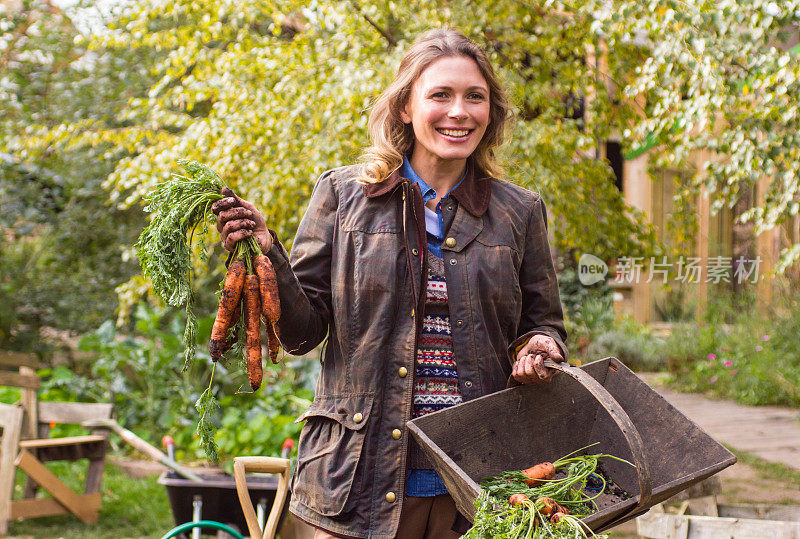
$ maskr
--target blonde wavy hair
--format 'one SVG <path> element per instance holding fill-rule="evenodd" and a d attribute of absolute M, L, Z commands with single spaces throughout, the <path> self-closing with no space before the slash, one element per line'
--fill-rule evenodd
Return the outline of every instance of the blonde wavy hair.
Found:
<path fill-rule="evenodd" d="M 470 157 L 478 167 L 491 176 L 499 177 L 503 171 L 497 160 L 494 149 L 503 143 L 510 116 L 510 109 L 506 92 L 499 81 L 485 52 L 473 41 L 458 31 L 444 28 L 427 31 L 416 40 L 402 59 L 395 78 L 374 103 L 369 114 L 368 129 L 372 145 L 365 150 L 360 159 L 362 165 L 358 180 L 371 183 L 381 182 L 402 164 L 403 156 L 412 149 L 415 139 L 412 125 L 403 123 L 400 113 L 408 103 L 414 83 L 423 71 L 436 60 L 446 57 L 466 57 L 474 60 L 489 87 L 490 121 L 483 137 Z"/>

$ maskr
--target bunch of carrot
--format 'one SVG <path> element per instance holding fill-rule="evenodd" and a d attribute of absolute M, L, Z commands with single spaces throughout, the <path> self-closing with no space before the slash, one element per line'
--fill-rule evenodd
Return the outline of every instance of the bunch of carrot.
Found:
<path fill-rule="evenodd" d="M 239 242 L 236 247 L 233 258 L 228 267 L 209 344 L 210 357 L 216 361 L 239 340 L 237 335 L 241 320 L 245 335 L 245 352 L 249 384 L 254 391 L 260 387 L 262 379 L 261 347 L 261 317 L 265 322 L 269 356 L 273 363 L 277 363 L 280 344 L 277 329 L 277 323 L 281 313 L 276 276 L 270 260 L 258 250 L 254 251 L 250 242 Z M 226 187 L 222 191 L 223 196 L 236 196 Z"/>
<path fill-rule="evenodd" d="M 157 185 L 145 198 L 147 205 L 144 209 L 151 213 L 151 221 L 142 233 L 136 246 L 143 273 L 150 281 L 155 292 L 171 305 L 185 307 L 187 320 L 184 334 L 185 368 L 196 358 L 197 323 L 191 280 L 192 273 L 191 252 L 194 235 L 199 229 L 201 238 L 215 220 L 211 208 L 213 203 L 227 196 L 235 196 L 212 169 L 196 161 L 181 159 L 177 162 L 185 169 L 186 175 L 172 174 L 170 179 Z M 208 386 L 195 404 L 199 413 L 198 434 L 209 458 L 216 461 L 216 445 L 213 439 L 215 429 L 210 419 L 218 406 L 212 390 L 216 362 L 244 335 L 242 348 L 246 362 L 249 383 L 253 390 L 259 389 L 262 380 L 261 347 L 261 317 L 264 316 L 270 358 L 276 364 L 280 347 L 276 324 L 280 316 L 280 304 L 275 273 L 268 258 L 262 254 L 257 242 L 251 237 L 238 243 L 226 275 L 209 345 L 210 356 L 214 362 Z"/>
<path fill-rule="evenodd" d="M 622 460 L 610 455 L 575 455 L 587 448 L 582 448 L 554 462 L 543 462 L 524 470 L 504 472 L 494 477 L 484 479 L 481 483 L 482 491 L 476 502 L 477 511 L 473 527 L 463 536 L 469 539 L 479 539 L 501 537 L 532 539 L 545 538 L 568 538 L 581 539 L 598 537 L 580 520 L 598 510 L 594 501 L 605 489 L 605 481 L 601 475 L 594 474 L 600 457 Z M 603 486 L 597 494 L 590 496 L 584 493 L 587 480 L 591 475 L 601 478 Z M 563 477 L 556 477 L 557 470 L 564 470 Z"/>

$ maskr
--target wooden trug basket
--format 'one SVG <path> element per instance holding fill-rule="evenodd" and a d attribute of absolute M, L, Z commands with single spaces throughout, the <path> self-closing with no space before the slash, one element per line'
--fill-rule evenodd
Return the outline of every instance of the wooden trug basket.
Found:
<path fill-rule="evenodd" d="M 543 461 L 553 461 L 571 452 L 596 442 L 587 452 L 611 454 L 633 463 L 636 467 L 611 459 L 601 459 L 601 466 L 614 482 L 633 497 L 626 500 L 599 498 L 598 511 L 583 520 L 594 531 L 601 531 L 643 513 L 652 506 L 735 463 L 736 457 L 670 404 L 616 358 L 606 358 L 577 368 L 564 364 L 546 363 L 563 372 L 547 384 L 511 388 L 415 419 L 408 423 L 410 430 L 440 475 L 462 514 L 472 521 L 476 511 L 474 502 L 480 491 L 479 480 L 509 470 L 524 469 Z"/>

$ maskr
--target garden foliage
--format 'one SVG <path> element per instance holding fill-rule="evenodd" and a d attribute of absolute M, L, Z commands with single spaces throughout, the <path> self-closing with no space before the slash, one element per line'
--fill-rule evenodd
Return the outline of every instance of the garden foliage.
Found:
<path fill-rule="evenodd" d="M 80 35 L 69 17 L 77 12 L 52 10 L 41 0 L 25 0 L 21 12 L 4 7 L 0 73 L 0 149 L 15 163 L 47 167 L 76 183 L 86 177 L 85 163 L 103 163 L 88 184 L 97 202 L 105 199 L 98 182 L 111 192 L 109 214 L 131 208 L 139 220 L 143 196 L 173 171 L 178 157 L 196 158 L 220 172 L 224 180 L 263 211 L 282 241 L 290 245 L 316 178 L 323 170 L 355 161 L 367 142 L 366 119 L 370 104 L 393 76 L 404 50 L 422 31 L 444 25 L 459 28 L 486 49 L 510 91 L 516 119 L 510 143 L 501 156 L 509 180 L 541 192 L 549 206 L 555 246 L 564 252 L 590 252 L 604 259 L 650 253 L 657 249 L 651 227 L 623 203 L 606 162 L 597 159 L 602 141 L 619 134 L 627 154 L 648 147 L 651 162 L 685 168 L 691 150 L 709 150 L 729 157 L 708 162 L 677 194 L 685 202 L 703 185 L 718 206 L 728 204 L 765 174 L 776 177 L 764 202 L 749 215 L 762 230 L 798 212 L 796 171 L 800 166 L 797 105 L 799 61 L 782 44 L 800 19 L 800 0 L 778 3 L 761 0 L 690 1 L 586 0 L 525 2 L 498 0 L 480 5 L 423 1 L 413 3 L 261 1 L 203 3 L 181 0 L 161 4 L 136 0 L 106 8 L 106 23 L 91 36 Z M 148 288 L 140 275 L 119 289 L 124 315 Z M 218 264 L 199 267 L 200 277 L 220 278 Z M 130 265 L 108 273 L 117 281 L 130 278 Z M 116 238 L 123 248 L 131 243 L 129 234 Z M 788 264 L 800 250 L 788 250 L 783 257 Z M 65 225 L 67 236 L 80 231 Z M 48 237 L 45 229 L 33 237 Z"/>
<path fill-rule="evenodd" d="M 135 331 L 129 335 L 118 334 L 111 320 L 81 340 L 80 348 L 89 355 L 72 371 L 64 369 L 51 378 L 46 389 L 60 388 L 60 400 L 92 400 L 115 403 L 115 416 L 122 425 L 158 446 L 162 437 L 168 433 L 174 438 L 181 458 L 196 459 L 205 456 L 196 433 L 197 413 L 192 405 L 199 397 L 207 383 L 212 363 L 206 350 L 198 348 L 198 358 L 182 373 L 184 348 L 182 342 L 185 319 L 174 311 L 140 306 L 135 310 Z M 217 364 L 216 382 L 212 390 L 222 405 L 211 419 L 219 428 L 215 436 L 224 465 L 233 456 L 250 454 L 278 456 L 284 439 L 298 438 L 300 426 L 293 421 L 311 402 L 316 360 L 305 356 L 265 372 L 264 388 L 255 394 L 251 392 L 243 366 L 237 361 L 223 361 Z M 198 319 L 198 339 L 209 339 L 213 316 Z"/>
<path fill-rule="evenodd" d="M 776 302 L 776 309 L 767 317 L 754 317 L 751 309 L 744 309 L 727 301 L 720 302 L 709 312 L 703 325 L 689 324 L 679 325 L 666 343 L 663 354 L 676 387 L 686 391 L 706 392 L 752 405 L 780 405 L 800 408 L 800 352 L 797 345 L 797 336 L 800 332 L 800 297 L 792 294 Z"/>
<path fill-rule="evenodd" d="M 730 296 L 721 296 L 710 302 L 708 312 L 700 320 L 673 322 L 669 331 L 659 333 L 629 318 L 615 319 L 607 314 L 612 310 L 605 300 L 588 299 L 581 306 L 581 310 L 602 314 L 583 318 L 571 324 L 571 352 L 573 360 L 585 362 L 611 356 L 617 357 L 635 371 L 669 372 L 671 382 L 676 388 L 686 391 L 707 393 L 752 405 L 779 405 L 800 407 L 800 357 L 796 337 L 800 330 L 800 295 L 790 294 L 776 303 L 779 307 L 767 317 L 753 318 L 754 306 L 744 298 L 732 300 Z"/>
<path fill-rule="evenodd" d="M 113 314 L 118 302 L 115 288 L 130 279 L 137 269 L 136 261 L 127 256 L 126 247 L 134 242 L 145 222 L 140 207 L 123 208 L 109 204 L 109 192 L 101 186 L 127 151 L 108 141 L 90 145 L 74 143 L 64 131 L 65 125 L 79 125 L 92 121 L 103 121 L 112 130 L 124 124 L 120 112 L 132 97 L 144 93 L 152 81 L 147 67 L 160 60 L 155 50 L 99 51 L 90 55 L 74 41 L 81 35 L 68 16 L 49 2 L 35 0 L 0 4 L 0 349 L 47 351 L 39 330 L 43 327 L 82 332 L 95 328 Z"/>

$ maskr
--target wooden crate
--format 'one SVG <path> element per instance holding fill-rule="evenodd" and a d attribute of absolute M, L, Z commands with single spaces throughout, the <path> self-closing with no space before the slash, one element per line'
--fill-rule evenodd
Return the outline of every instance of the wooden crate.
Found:
<path fill-rule="evenodd" d="M 716 507 L 717 516 L 677 514 L 664 513 L 660 506 L 637 518 L 637 533 L 643 537 L 653 539 L 715 539 L 721 537 L 735 539 L 800 539 L 800 506 L 760 505 L 727 505 L 721 504 Z"/>

